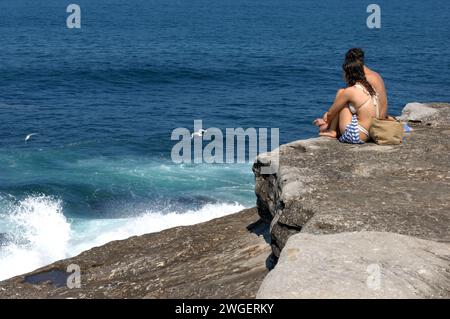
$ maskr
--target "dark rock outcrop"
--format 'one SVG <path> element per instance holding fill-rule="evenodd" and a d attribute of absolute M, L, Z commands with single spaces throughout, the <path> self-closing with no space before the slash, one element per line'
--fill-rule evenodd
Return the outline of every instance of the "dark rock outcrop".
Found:
<path fill-rule="evenodd" d="M 255 209 L 249 209 L 241 212 L 204 223 L 191 226 L 173 228 L 157 233 L 134 237 L 125 240 L 111 242 L 103 246 L 91 249 L 73 258 L 57 262 L 28 274 L 0 282 L 0 298 L 253 298 L 268 271 L 266 265 L 267 259 L 270 254 L 270 246 L 266 243 L 268 226 L 260 220 Z M 69 264 L 77 264 L 81 270 L 81 288 L 69 289 L 66 285 L 67 275 L 66 271 Z"/>
<path fill-rule="evenodd" d="M 426 105 L 414 103 L 406 106 L 402 117 L 415 131 L 406 135 L 403 144 L 398 146 L 381 146 L 371 143 L 360 145 L 341 144 L 336 140 L 325 138 L 316 138 L 298 141 L 279 147 L 279 161 L 273 152 L 260 155 L 254 165 L 253 170 L 255 174 L 258 212 L 263 219 L 271 223 L 270 229 L 273 253 L 278 256 L 291 235 L 298 233 L 327 234 L 358 231 L 376 231 L 397 233 L 442 242 L 450 242 L 450 104 L 439 103 Z M 269 175 L 260 174 L 263 166 L 277 165 L 276 173 Z"/>

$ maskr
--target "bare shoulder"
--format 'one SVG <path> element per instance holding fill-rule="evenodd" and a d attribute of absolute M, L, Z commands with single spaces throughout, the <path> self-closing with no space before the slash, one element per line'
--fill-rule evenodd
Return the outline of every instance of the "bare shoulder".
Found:
<path fill-rule="evenodd" d="M 353 86 L 349 86 L 351 87 L 342 88 L 338 90 L 337 95 L 338 96 L 348 99 L 354 97 L 355 91 L 355 87 Z"/>
<path fill-rule="evenodd" d="M 352 90 L 353 92 L 354 87 L 345 87 L 347 88 L 342 88 L 337 91 L 337 95 L 347 95 L 351 94 Z"/>
<path fill-rule="evenodd" d="M 379 94 L 385 94 L 382 92 L 385 92 L 385 86 L 384 81 L 381 75 L 373 70 L 367 69 L 366 73 L 366 77 L 369 82 Z"/>
<path fill-rule="evenodd" d="M 370 80 L 376 81 L 380 83 L 384 83 L 384 81 L 381 75 L 377 72 L 370 69 L 367 69 L 366 76 L 368 79 L 368 80 L 372 79 Z"/>

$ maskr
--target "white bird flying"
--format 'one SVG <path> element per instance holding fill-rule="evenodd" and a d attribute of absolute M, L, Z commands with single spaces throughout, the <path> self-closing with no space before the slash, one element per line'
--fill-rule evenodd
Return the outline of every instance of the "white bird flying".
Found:
<path fill-rule="evenodd" d="M 39 134 L 37 133 L 30 133 L 32 134 L 28 134 L 25 138 L 25 141 L 28 141 L 32 136 L 37 135 Z"/>
<path fill-rule="evenodd" d="M 201 129 L 200 130 L 191 134 L 191 138 L 198 137 L 202 137 L 207 130 Z"/>

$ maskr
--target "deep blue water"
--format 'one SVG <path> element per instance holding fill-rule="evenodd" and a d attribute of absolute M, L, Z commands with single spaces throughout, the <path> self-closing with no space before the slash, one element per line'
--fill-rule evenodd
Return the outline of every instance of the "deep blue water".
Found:
<path fill-rule="evenodd" d="M 388 91 L 390 114 L 398 114 L 406 102 L 450 101 L 450 43 L 450 4 L 448 0 L 424 1 L 377 1 L 382 11 L 382 29 L 372 31 L 366 27 L 366 7 L 373 1 L 227 0 L 130 0 L 73 0 L 1 0 L 0 8 L 0 233 L 7 233 L 14 245 L 0 256 L 2 267 L 16 268 L 16 262 L 24 262 L 34 266 L 69 255 L 93 244 L 137 233 L 168 227 L 178 222 L 157 219 L 171 213 L 190 216 L 192 222 L 254 204 L 253 181 L 250 165 L 175 165 L 170 161 L 171 131 L 178 127 L 192 128 L 194 119 L 202 119 L 205 127 L 280 128 L 280 143 L 315 135 L 311 121 L 328 109 L 337 89 L 343 86 L 341 67 L 343 56 L 348 48 L 357 46 L 366 49 L 366 63 L 384 76 Z M 67 29 L 66 24 L 66 6 L 73 2 L 80 4 L 82 12 L 82 29 Z M 138 228 L 132 219 L 148 217 Z M 25 144 L 24 136 L 34 132 L 38 133 Z M 54 242 L 61 243 L 54 250 Z M 58 253 L 48 255 L 50 249 Z"/>

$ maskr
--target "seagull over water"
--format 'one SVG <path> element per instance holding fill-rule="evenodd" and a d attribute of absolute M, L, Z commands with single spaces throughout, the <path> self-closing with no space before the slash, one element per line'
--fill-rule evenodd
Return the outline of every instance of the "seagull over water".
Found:
<path fill-rule="evenodd" d="M 37 133 L 30 133 L 32 134 L 28 134 L 25 138 L 25 141 L 28 141 L 32 136 L 37 135 L 39 134 Z"/>
<path fill-rule="evenodd" d="M 191 138 L 198 137 L 202 137 L 207 130 L 201 129 L 200 130 L 191 134 Z"/>

